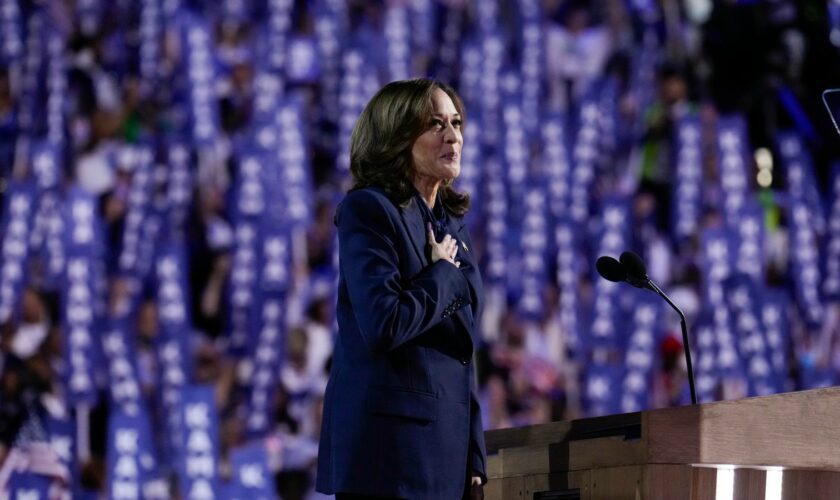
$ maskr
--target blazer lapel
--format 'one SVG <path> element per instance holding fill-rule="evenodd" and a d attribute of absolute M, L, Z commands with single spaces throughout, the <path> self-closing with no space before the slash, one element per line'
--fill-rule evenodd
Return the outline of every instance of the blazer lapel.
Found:
<path fill-rule="evenodd" d="M 481 299 L 483 293 L 482 286 L 478 272 L 478 264 L 474 254 L 472 252 L 473 249 L 466 246 L 465 228 L 465 224 L 462 218 L 456 219 L 453 218 L 450 226 L 451 234 L 458 239 L 459 248 L 458 253 L 458 258 L 472 268 L 474 272 L 465 272 L 463 273 L 469 282 L 470 288 L 474 290 L 479 300 Z M 470 341 L 470 352 L 473 352 L 475 345 L 479 342 L 476 337 L 477 331 L 477 327 L 476 323 L 478 319 L 477 315 L 480 310 L 480 304 L 475 304 L 471 306 L 466 306 L 461 308 L 455 312 L 455 316 L 462 324 L 469 335 Z"/>
<path fill-rule="evenodd" d="M 416 254 L 423 268 L 429 264 L 429 260 L 426 255 L 427 238 L 422 215 L 418 206 L 416 198 L 411 198 L 405 208 L 400 210 L 401 216 Z M 463 219 L 452 217 L 448 226 L 449 233 L 459 241 L 459 259 L 465 261 L 477 271 L 478 265 L 471 248 L 464 248 L 466 239 L 463 234 L 466 230 Z M 456 311 L 453 315 L 467 332 L 470 344 L 469 350 L 472 352 L 477 341 L 474 337 L 476 333 L 475 322 L 478 319 L 474 317 L 470 305 Z M 481 292 L 481 282 L 477 283 L 469 273 L 463 273 L 469 282 L 471 287 L 477 290 L 480 298 Z"/>
<path fill-rule="evenodd" d="M 417 256 L 421 263 L 421 267 L 425 267 L 429 263 L 427 258 L 425 249 L 426 245 L 426 231 L 423 224 L 423 218 L 417 203 L 416 198 L 412 197 L 408 202 L 407 206 L 400 211 L 403 222 L 406 228 Z"/>
<path fill-rule="evenodd" d="M 467 239 L 465 235 L 466 231 L 466 227 L 463 219 L 456 219 L 454 223 L 450 226 L 453 230 L 453 237 L 456 237 L 458 241 L 458 259 L 465 260 L 476 269 L 478 269 L 478 264 L 472 248 L 466 245 Z"/>

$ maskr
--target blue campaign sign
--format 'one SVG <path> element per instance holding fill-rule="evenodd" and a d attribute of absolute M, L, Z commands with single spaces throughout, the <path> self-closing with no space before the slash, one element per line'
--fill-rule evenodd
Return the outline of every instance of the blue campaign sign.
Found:
<path fill-rule="evenodd" d="M 304 133 L 306 126 L 303 119 L 301 103 L 293 99 L 287 99 L 280 109 L 277 115 L 277 130 L 282 131 L 280 135 L 276 155 L 282 182 L 273 182 L 266 184 L 276 189 L 282 187 L 282 191 L 271 194 L 270 200 L 278 201 L 282 200 L 285 218 L 295 224 L 303 224 L 311 219 L 311 208 L 314 204 L 311 171 L 306 152 L 306 138 Z M 280 211 L 278 206 L 274 211 Z"/>
<path fill-rule="evenodd" d="M 819 255 L 820 248 L 817 244 L 817 234 L 812 225 L 814 218 L 805 200 L 792 200 L 790 208 L 791 270 L 797 302 L 807 326 L 812 330 L 816 330 L 820 328 L 825 317 L 823 300 L 821 296 L 819 286 L 820 282 Z"/>
<path fill-rule="evenodd" d="M 341 57 L 349 24 L 347 14 L 345 2 L 332 0 L 317 0 L 311 3 L 311 11 L 314 15 L 315 30 L 320 70 L 320 81 L 323 98 L 323 109 L 320 117 L 334 123 L 340 112 L 339 101 L 339 88 L 341 77 Z"/>
<path fill-rule="evenodd" d="M 593 265 L 592 271 L 595 294 L 589 340 L 595 346 L 618 348 L 620 344 L 620 334 L 622 329 L 619 318 L 623 315 L 617 298 L 628 292 L 628 288 L 620 287 L 618 283 L 608 281 L 600 277 Z M 621 198 L 611 198 L 604 201 L 601 208 L 602 217 L 599 227 L 599 232 L 592 244 L 595 255 L 607 255 L 616 257 L 628 247 L 629 209 L 628 200 Z"/>
<path fill-rule="evenodd" d="M 412 52 L 410 44 L 411 27 L 409 23 L 410 15 L 408 7 L 402 4 L 390 4 L 386 9 L 384 24 L 384 32 L 387 49 L 386 60 L 389 81 L 404 80 L 413 76 L 411 66 Z"/>
<path fill-rule="evenodd" d="M 65 266 L 64 257 L 65 249 L 64 228 L 66 224 L 65 215 L 65 203 L 59 189 L 64 179 L 60 153 L 61 149 L 59 144 L 45 139 L 34 140 L 30 146 L 31 178 L 35 185 L 38 193 L 37 204 L 31 235 L 29 239 L 32 251 L 45 261 L 47 266 L 46 287 L 60 289 L 61 274 Z"/>
<path fill-rule="evenodd" d="M 621 413 L 621 401 L 623 393 L 624 368 L 619 365 L 605 365 L 593 363 L 586 368 L 583 387 L 583 399 L 589 416 L 598 416 Z"/>
<path fill-rule="evenodd" d="M 339 128 L 339 140 L 337 160 L 337 168 L 341 173 L 349 174 L 350 160 L 349 154 L 350 146 L 350 138 L 355 122 L 378 86 L 375 71 L 371 71 L 366 53 L 355 47 L 344 51 L 341 60 L 341 67 L 343 75 L 340 81 L 339 92 L 340 98 L 338 102 L 339 110 L 338 124 Z"/>
<path fill-rule="evenodd" d="M 186 250 L 182 243 L 169 242 L 159 248 L 156 264 L 156 281 L 158 285 L 158 298 L 161 324 L 167 336 L 185 336 L 185 332 L 190 328 L 191 322 L 188 305 L 190 301 L 186 272 L 187 268 L 187 263 L 185 254 Z"/>
<path fill-rule="evenodd" d="M 76 435 L 76 423 L 75 419 L 59 419 L 48 416 L 45 422 L 50 447 L 56 454 L 58 458 L 67 468 L 71 476 L 74 480 L 78 477 Z"/>
<path fill-rule="evenodd" d="M 288 40 L 287 49 L 287 55 L 286 76 L 289 81 L 297 83 L 317 83 L 320 75 L 320 68 L 317 45 L 315 39 L 309 36 L 293 36 Z"/>
<path fill-rule="evenodd" d="M 220 498 L 218 486 L 218 459 L 220 447 L 218 441 L 218 417 L 215 405 L 213 386 L 189 386 L 183 390 L 180 410 L 182 422 L 182 453 L 178 471 L 180 482 L 181 497 L 199 500 L 209 500 Z"/>
<path fill-rule="evenodd" d="M 555 220 L 564 216 L 567 209 L 570 185 L 570 163 L 568 153 L 566 132 L 563 116 L 555 113 L 543 117 L 541 128 L 542 152 L 542 166 L 548 190 L 548 203 L 551 213 Z"/>
<path fill-rule="evenodd" d="M 722 303 L 722 296 L 721 282 L 728 277 L 732 268 L 732 246 L 726 230 L 714 228 L 704 230 L 701 234 L 701 264 L 704 276 L 710 277 L 705 282 L 704 298 L 706 302 L 715 305 Z"/>
<path fill-rule="evenodd" d="M 105 5 L 103 0 L 80 0 L 76 2 L 75 12 L 79 25 L 79 29 L 84 35 L 93 36 L 99 30 L 103 15 Z"/>
<path fill-rule="evenodd" d="M 63 242 L 65 249 L 67 256 L 94 259 L 102 249 L 103 243 L 101 222 L 98 213 L 96 198 L 82 188 L 73 188 L 68 192 L 65 203 L 65 210 L 63 223 L 64 233 Z"/>
<path fill-rule="evenodd" d="M 676 163 L 675 186 L 676 196 L 672 196 L 672 231 L 678 240 L 690 238 L 697 233 L 701 217 L 702 201 L 702 164 L 703 158 L 701 144 L 701 126 L 699 120 L 694 117 L 683 117 L 677 125 L 674 138 L 676 143 L 675 151 Z"/>
<path fill-rule="evenodd" d="M 557 250 L 556 260 L 557 264 L 557 282 L 560 294 L 560 321 L 568 335 L 568 343 L 571 350 L 576 353 L 580 352 L 579 317 L 580 304 L 578 294 L 578 267 L 579 259 L 578 255 L 579 241 L 572 222 L 566 218 L 557 220 L 554 233 Z"/>
<path fill-rule="evenodd" d="M 236 355 L 243 355 L 247 350 L 248 342 L 252 328 L 250 324 L 250 314 L 256 299 L 256 291 L 258 283 L 258 275 L 257 270 L 261 264 L 260 244 L 261 240 L 258 222 L 254 217 L 242 217 L 235 222 L 236 228 L 234 237 L 235 245 L 233 253 L 233 271 L 230 278 L 230 286 L 228 290 L 228 302 L 230 309 L 230 330 L 231 352 Z"/>
<path fill-rule="evenodd" d="M 778 392 L 783 388 L 777 385 L 778 381 L 776 377 L 771 363 L 765 331 L 762 327 L 761 312 L 755 299 L 758 295 L 757 283 L 750 276 L 742 274 L 735 274 L 724 282 L 725 297 L 729 310 L 730 330 L 734 332 L 738 345 L 740 360 L 747 378 L 749 395 L 753 396 L 766 395 Z"/>
<path fill-rule="evenodd" d="M 487 240 L 485 274 L 487 282 L 491 284 L 502 283 L 505 278 L 507 267 L 506 263 L 508 254 L 505 238 L 508 231 L 507 218 L 508 204 L 506 199 L 504 182 L 497 176 L 492 175 L 502 167 L 496 159 L 489 158 L 485 166 L 488 171 L 485 187 L 485 208 L 487 220 L 486 228 Z"/>
<path fill-rule="evenodd" d="M 292 27 L 292 10 L 295 3 L 291 0 L 269 0 L 268 5 L 268 34 L 267 47 L 269 50 L 267 57 L 268 66 L 271 71 L 279 74 L 283 72 L 287 65 L 287 39 Z"/>
<path fill-rule="evenodd" d="M 440 48 L 437 53 L 439 57 L 426 73 L 434 76 L 436 80 L 447 82 L 455 80 L 457 71 L 465 66 L 465 53 L 466 43 L 464 39 L 466 29 L 463 22 L 466 12 L 456 6 L 444 7 L 441 3 L 438 7 L 438 11 L 444 11 L 441 17 L 440 38 Z M 459 92 L 463 91 L 465 80 L 461 79 Z M 467 102 L 467 98 L 461 93 L 462 98 Z M 467 109 L 473 109 L 471 105 L 467 104 Z M 469 103 L 475 102 L 470 99 Z"/>
<path fill-rule="evenodd" d="M 45 38 L 47 50 L 46 85 L 47 90 L 46 103 L 46 135 L 48 140 L 59 147 L 64 143 L 65 127 L 65 109 L 67 105 L 67 71 L 65 59 L 65 41 L 64 36 L 61 32 L 50 25 Z M 60 160 L 60 155 L 55 157 Z"/>
<path fill-rule="evenodd" d="M 520 72 L 523 76 L 522 91 L 522 109 L 524 117 L 523 122 L 526 130 L 532 133 L 538 133 L 540 125 L 541 105 L 543 101 L 544 63 L 545 54 L 543 49 L 544 45 L 544 38 L 542 16 L 540 2 L 536 0 L 526 0 L 520 3 L 523 18 L 520 35 L 521 39 Z"/>
<path fill-rule="evenodd" d="M 627 335 L 625 364 L 629 367 L 644 371 L 653 371 L 657 360 L 658 347 L 662 337 L 660 322 L 662 303 L 655 295 L 638 290 L 631 290 L 632 296 L 632 306 L 630 307 L 632 320 L 628 329 Z"/>
<path fill-rule="evenodd" d="M 2 246 L 0 250 L 2 257 L 2 267 L 0 267 L 0 321 L 4 322 L 9 320 L 19 310 L 17 306 L 26 278 L 26 262 L 29 254 L 28 235 L 32 227 L 32 221 L 35 210 L 35 189 L 31 183 L 23 183 L 11 181 L 5 193 L 2 228 Z"/>
<path fill-rule="evenodd" d="M 509 222 L 513 223 L 521 220 L 524 216 L 523 207 L 518 201 L 523 199 L 529 178 L 530 155 L 529 148 L 523 129 L 523 115 L 520 103 L 521 97 L 519 90 L 521 86 L 519 76 L 509 71 L 503 75 L 503 104 L 501 108 L 503 129 L 502 143 L 505 168 L 504 172 L 505 186 L 509 204 L 508 217 Z"/>
<path fill-rule="evenodd" d="M 619 127 L 618 117 L 619 113 L 616 103 L 620 102 L 619 90 L 615 81 L 611 79 L 605 79 L 596 87 L 598 91 L 597 95 L 599 112 L 597 123 L 598 128 L 596 165 L 599 174 L 612 174 L 614 160 L 612 156 L 615 150 Z"/>
<path fill-rule="evenodd" d="M 18 61 L 22 55 L 24 50 L 23 40 L 21 30 L 23 24 L 20 6 L 18 0 L 0 0 L 0 61 L 1 65 L 10 65 L 10 63 Z"/>
<path fill-rule="evenodd" d="M 570 201 L 569 210 L 572 218 L 577 224 L 582 224 L 589 214 L 590 189 L 595 177 L 595 163 L 598 156 L 598 134 L 599 106 L 598 101 L 590 97 L 581 103 L 578 119 L 578 134 L 572 152 L 572 159 L 573 163 L 570 190 Z"/>
<path fill-rule="evenodd" d="M 732 229 L 735 234 L 734 265 L 735 271 L 745 274 L 756 280 L 762 280 L 764 276 L 765 263 L 764 246 L 764 212 L 761 206 L 756 202 L 746 202 L 736 224 Z"/>
<path fill-rule="evenodd" d="M 28 135 L 41 137 L 45 135 L 47 130 L 45 103 L 46 80 L 43 76 L 47 50 L 45 46 L 46 30 L 46 20 L 47 15 L 44 9 L 35 8 L 25 23 L 26 38 L 24 42 L 24 51 L 21 92 L 18 111 L 18 120 L 21 130 Z"/>
<path fill-rule="evenodd" d="M 479 113 L 476 120 L 471 120 L 471 122 L 481 123 L 481 110 L 480 105 L 482 94 L 481 86 L 483 82 L 482 75 L 482 63 L 484 59 L 482 53 L 482 48 L 478 41 L 472 38 L 465 40 L 460 52 L 460 79 L 459 92 L 467 108 L 471 110 L 476 109 Z"/>
<path fill-rule="evenodd" d="M 622 381 L 621 411 L 626 412 L 645 410 L 651 408 L 653 389 L 653 380 L 660 362 L 659 351 L 661 336 L 659 321 L 663 301 L 653 295 L 640 290 L 631 290 L 632 298 L 631 306 L 632 320 L 624 335 L 627 339 L 624 355 L 624 363 L 625 371 Z"/>
<path fill-rule="evenodd" d="M 39 190 L 57 189 L 63 179 L 63 174 L 58 145 L 46 140 L 37 140 L 31 145 L 30 154 L 30 159 L 32 166 L 32 174 L 37 186 Z"/>
<path fill-rule="evenodd" d="M 779 385 L 782 386 L 787 377 L 788 366 L 787 357 L 791 341 L 789 321 L 789 313 L 791 306 L 791 299 L 787 290 L 775 288 L 770 288 L 762 291 L 759 301 L 761 305 L 761 317 L 770 355 L 770 360 L 776 375 Z"/>
<path fill-rule="evenodd" d="M 483 213 L 483 205 L 482 188 L 484 173 L 484 161 L 480 145 L 481 130 L 479 124 L 480 120 L 476 119 L 473 123 L 472 119 L 470 125 L 464 132 L 464 141 L 461 156 L 461 173 L 455 181 L 455 188 L 460 191 L 470 193 L 471 209 L 465 216 L 468 224 L 472 225 L 473 221 Z"/>
<path fill-rule="evenodd" d="M 525 209 L 521 227 L 521 278 L 522 294 L 517 306 L 524 316 L 540 320 L 545 309 L 543 301 L 543 296 L 548 268 L 549 226 L 547 221 L 548 211 L 544 184 L 534 182 L 527 188 L 524 200 Z"/>
<path fill-rule="evenodd" d="M 102 337 L 103 349 L 107 359 L 109 379 L 109 389 L 111 401 L 118 407 L 127 411 L 135 411 L 141 404 L 138 372 L 136 364 L 137 356 L 134 350 L 134 343 L 129 341 L 129 330 L 131 323 L 128 316 L 113 316 L 108 318 L 106 329 Z"/>
<path fill-rule="evenodd" d="M 696 382 L 697 398 L 699 402 L 710 402 L 716 400 L 719 383 L 718 362 L 718 344 L 716 339 L 714 322 L 712 310 L 706 310 L 699 315 L 693 326 L 693 357 Z"/>
<path fill-rule="evenodd" d="M 826 223 L 820 191 L 817 185 L 813 164 L 809 152 L 798 135 L 792 132 L 782 132 L 777 135 L 776 141 L 781 158 L 780 163 L 786 173 L 789 195 L 796 201 L 801 201 L 806 204 L 811 215 L 810 223 L 816 232 L 822 234 L 826 228 Z"/>
<path fill-rule="evenodd" d="M 261 290 L 266 291 L 285 292 L 289 287 L 291 283 L 292 254 L 290 232 L 290 226 L 281 225 L 267 218 L 263 220 L 258 243 L 260 268 L 262 272 L 259 277 Z"/>
<path fill-rule="evenodd" d="M 144 227 L 148 220 L 148 216 L 151 209 L 151 194 L 152 184 L 151 180 L 152 160 L 151 151 L 145 146 L 138 151 L 138 163 L 133 173 L 128 199 L 128 210 L 125 220 L 125 224 L 123 232 L 122 247 L 118 262 L 120 272 L 124 276 L 139 278 L 142 240 L 144 231 Z"/>
<path fill-rule="evenodd" d="M 142 498 L 143 486 L 154 468 L 155 458 L 148 414 L 143 406 L 139 405 L 130 411 L 123 411 L 116 407 L 109 418 L 107 458 L 108 498 L 115 500 L 134 500 Z"/>
<path fill-rule="evenodd" d="M 420 54 L 430 59 L 437 50 L 438 40 L 436 36 L 437 30 L 437 19 L 434 12 L 436 3 L 431 0 L 416 0 L 409 3 L 410 8 L 411 36 L 411 54 Z M 427 68 L 420 68 L 419 73 L 425 74 Z"/>
<path fill-rule="evenodd" d="M 194 140 L 201 146 L 212 146 L 218 135 L 220 127 L 214 84 L 217 70 L 212 47 L 212 33 L 202 18 L 190 15 L 185 17 L 182 39 L 189 83 L 189 105 L 192 134 Z"/>
<path fill-rule="evenodd" d="M 189 292 L 186 272 L 188 268 L 186 264 L 185 249 L 181 243 L 170 242 L 160 247 L 156 262 L 157 298 L 160 330 L 157 341 L 157 348 L 161 387 L 160 395 L 164 411 L 168 434 L 166 441 L 168 455 L 174 456 L 180 453 L 179 449 L 181 426 L 179 407 L 180 390 L 190 381 L 192 370 L 190 340 L 192 325 L 189 310 Z"/>
<path fill-rule="evenodd" d="M 13 472 L 9 480 L 8 489 L 8 498 L 12 500 L 50 500 L 49 492 L 52 482 L 49 477 L 30 472 Z"/>
<path fill-rule="evenodd" d="M 270 430 L 272 401 L 274 400 L 279 375 L 278 362 L 284 358 L 286 305 L 285 293 L 281 291 L 261 290 L 256 310 L 257 316 L 251 322 L 253 330 L 250 334 L 249 345 L 253 346 L 250 355 L 254 369 L 247 405 L 248 410 L 245 425 L 248 435 L 252 437 L 261 437 Z"/>
<path fill-rule="evenodd" d="M 268 458 L 264 443 L 259 442 L 233 449 L 230 454 L 232 473 L 229 485 L 232 494 L 231 499 L 241 498 L 243 500 L 273 500 L 277 498 L 274 487 L 274 479 L 267 466 Z"/>
<path fill-rule="evenodd" d="M 236 153 L 239 168 L 233 189 L 233 207 L 234 219 L 238 220 L 244 217 L 259 217 L 266 211 L 269 195 L 266 191 L 268 187 L 264 181 L 267 176 L 266 169 L 275 164 L 271 159 L 271 153 L 275 150 L 279 134 L 275 127 L 266 126 L 257 133 L 258 148 L 248 148 L 243 145 Z"/>
<path fill-rule="evenodd" d="M 809 364 L 801 363 L 800 370 L 800 386 L 797 388 L 803 390 L 830 387 L 836 385 L 836 373 L 829 367 L 822 367 L 814 366 Z"/>
<path fill-rule="evenodd" d="M 167 192 L 168 233 L 175 238 L 180 238 L 184 231 L 192 200 L 193 185 L 195 181 L 191 169 L 192 161 L 189 148 L 186 143 L 173 143 L 168 146 L 168 160 L 167 179 L 168 183 Z"/>
<path fill-rule="evenodd" d="M 283 76 L 273 71 L 271 66 L 270 45 L 271 41 L 269 33 L 261 33 L 257 35 L 256 52 L 257 56 L 254 61 L 255 67 L 253 113 L 250 127 L 258 128 L 273 121 L 275 117 L 276 110 L 283 95 L 285 81 Z"/>
<path fill-rule="evenodd" d="M 749 147 L 745 121 L 741 115 L 735 115 L 720 119 L 718 126 L 718 159 L 719 181 L 723 192 L 724 214 L 727 223 L 733 224 L 737 222 L 740 211 L 746 202 L 750 184 L 747 174 L 748 156 Z"/>
<path fill-rule="evenodd" d="M 823 266 L 825 274 L 822 284 L 822 292 L 825 299 L 833 301 L 840 299 L 840 163 L 833 163 L 831 170 L 831 178 L 829 186 L 828 207 L 829 218 L 823 256 Z"/>

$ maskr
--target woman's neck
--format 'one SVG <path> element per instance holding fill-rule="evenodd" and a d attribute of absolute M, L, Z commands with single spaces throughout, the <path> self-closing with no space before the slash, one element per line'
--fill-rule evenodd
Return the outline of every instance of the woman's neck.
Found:
<path fill-rule="evenodd" d="M 438 189 L 442 181 L 428 176 L 417 175 L 413 180 L 413 184 L 429 208 L 433 210 L 437 195 Z"/>

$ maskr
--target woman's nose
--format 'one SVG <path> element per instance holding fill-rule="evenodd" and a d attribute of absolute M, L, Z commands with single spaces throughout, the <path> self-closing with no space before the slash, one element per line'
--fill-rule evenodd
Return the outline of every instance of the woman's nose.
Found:
<path fill-rule="evenodd" d="M 450 125 L 444 130 L 444 139 L 446 143 L 456 143 L 460 142 L 461 138 L 460 133 L 454 126 Z"/>

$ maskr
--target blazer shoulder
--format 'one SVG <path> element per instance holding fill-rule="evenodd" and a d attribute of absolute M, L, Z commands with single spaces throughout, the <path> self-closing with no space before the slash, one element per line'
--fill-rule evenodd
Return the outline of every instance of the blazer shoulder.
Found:
<path fill-rule="evenodd" d="M 376 219 L 387 214 L 397 215 L 397 208 L 393 203 L 381 189 L 373 187 L 366 187 L 349 191 L 337 207 L 334 219 L 335 226 L 339 226 L 343 214 L 352 213 L 359 217 Z"/>

